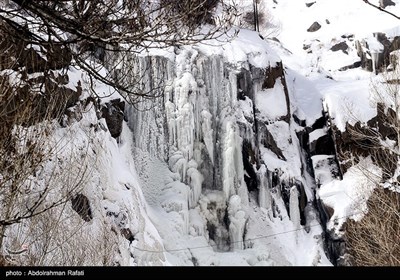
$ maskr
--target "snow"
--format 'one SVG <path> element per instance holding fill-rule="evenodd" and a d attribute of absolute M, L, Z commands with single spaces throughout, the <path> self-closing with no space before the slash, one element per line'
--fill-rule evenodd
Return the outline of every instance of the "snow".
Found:
<path fill-rule="evenodd" d="M 270 66 L 274 67 L 276 62 L 280 61 L 280 59 L 264 40 L 260 37 L 258 33 L 250 30 L 242 29 L 234 27 L 221 34 L 217 33 L 217 38 L 213 39 L 209 39 L 193 45 L 185 45 L 180 47 L 152 48 L 144 49 L 138 53 L 141 57 L 151 56 L 157 56 L 164 57 L 172 61 L 179 60 L 179 55 L 177 56 L 181 50 L 196 50 L 206 56 L 223 56 L 227 62 L 237 65 L 248 63 L 256 67 L 263 68 Z M 207 27 L 204 27 L 203 33 L 207 33 L 208 31 Z"/>
<path fill-rule="evenodd" d="M 326 0 L 317 0 L 315 4 L 310 7 L 306 7 L 307 0 L 291 1 L 280 1 L 276 4 L 271 0 L 266 0 L 268 6 L 274 17 L 280 21 L 281 29 L 278 38 L 285 46 L 293 52 L 302 52 L 303 42 L 305 40 L 319 39 L 322 42 L 328 41 L 335 37 L 338 37 L 344 34 L 354 34 L 362 38 L 370 36 L 372 32 L 389 29 L 398 26 L 398 20 L 373 8 L 366 4 L 359 1 L 338 0 L 334 1 Z M 315 21 L 322 23 L 321 29 L 315 32 L 307 32 L 307 28 Z M 399 5 L 386 7 L 387 10 L 395 13 L 399 11 Z M 328 19 L 330 23 L 325 23 Z M 393 1 L 398 4 L 398 1 Z"/>
<path fill-rule="evenodd" d="M 323 185 L 318 192 L 319 197 L 322 199 L 323 203 L 335 210 L 328 224 L 328 228 L 334 230 L 339 234 L 342 226 L 348 217 L 357 221 L 359 221 L 367 212 L 367 207 L 366 203 L 376 185 L 374 181 L 381 176 L 381 170 L 376 167 L 372 162 L 371 157 L 363 159 L 357 164 L 351 167 L 344 175 L 342 180 L 333 180 Z"/>
<path fill-rule="evenodd" d="M 256 96 L 256 105 L 260 110 L 263 115 L 272 120 L 278 119 L 283 116 L 287 114 L 286 100 L 282 82 L 280 79 L 275 82 L 274 88 L 270 89 L 266 89 L 257 93 Z"/>
<path fill-rule="evenodd" d="M 307 125 L 310 126 L 320 117 L 323 109 L 322 106 L 322 100 L 323 96 L 321 92 L 315 87 L 314 83 L 309 80 L 305 77 L 297 72 L 289 68 L 287 71 L 286 79 L 287 81 L 289 91 L 291 95 L 291 100 L 292 108 L 294 108 L 294 114 L 302 120 L 305 120 Z"/>
<path fill-rule="evenodd" d="M 332 81 L 327 78 L 322 84 L 322 82 L 316 86 L 325 95 L 324 102 L 324 106 L 327 111 L 329 111 L 330 115 L 338 129 L 344 132 L 346 121 L 353 125 L 358 121 L 365 123 L 370 119 L 376 115 L 376 106 L 371 106 L 370 97 L 370 88 L 368 80 L 358 80 L 354 81 L 350 80 L 346 81 Z"/>
<path fill-rule="evenodd" d="M 240 65 L 247 61 L 252 65 L 259 68 L 266 68 L 269 66 L 274 67 L 276 63 L 280 61 L 280 59 L 265 41 L 261 39 L 257 32 L 244 29 L 237 29 L 228 30 L 227 34 L 220 37 L 218 39 L 207 41 L 196 46 L 193 48 L 197 49 L 207 56 L 217 55 L 221 55 L 225 57 L 227 61 L 233 64 Z"/>
<path fill-rule="evenodd" d="M 314 141 L 327 134 L 327 129 L 325 128 L 321 128 L 323 129 L 317 129 L 310 133 L 309 136 L 309 143 L 313 143 Z"/>
<path fill-rule="evenodd" d="M 334 173 L 338 174 L 338 170 L 332 166 L 332 160 L 333 162 L 335 158 L 334 156 L 324 155 L 315 155 L 311 157 L 311 158 L 315 175 L 315 179 L 317 184 L 323 184 L 331 182 L 334 178 Z"/>

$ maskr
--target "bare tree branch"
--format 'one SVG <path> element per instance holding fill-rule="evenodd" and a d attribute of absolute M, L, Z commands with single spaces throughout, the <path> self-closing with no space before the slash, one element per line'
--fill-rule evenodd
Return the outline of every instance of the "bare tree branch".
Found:
<path fill-rule="evenodd" d="M 400 17 L 395 14 L 390 12 L 386 10 L 381 7 L 371 3 L 371 2 L 367 0 L 363 0 L 365 3 L 377 9 L 394 17 L 395 17 L 395 18 L 400 20 Z"/>

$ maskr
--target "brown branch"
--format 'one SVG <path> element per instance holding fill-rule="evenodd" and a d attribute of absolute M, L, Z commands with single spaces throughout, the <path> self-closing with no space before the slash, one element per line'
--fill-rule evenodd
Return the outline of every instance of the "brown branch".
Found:
<path fill-rule="evenodd" d="M 363 0 L 365 3 L 375 8 L 392 16 L 395 17 L 395 18 L 400 20 L 400 16 L 397 16 L 397 15 L 386 10 L 381 7 L 371 3 L 367 0 Z"/>

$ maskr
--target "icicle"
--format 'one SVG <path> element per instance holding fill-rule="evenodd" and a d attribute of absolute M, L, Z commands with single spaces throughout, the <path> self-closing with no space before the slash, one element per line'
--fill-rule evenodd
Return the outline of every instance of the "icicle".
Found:
<path fill-rule="evenodd" d="M 248 189 L 246 184 L 244 180 L 244 171 L 245 169 L 243 164 L 242 145 L 243 139 L 236 133 L 235 150 L 235 165 L 237 180 L 237 185 L 235 186 L 236 190 L 236 194 L 240 196 L 243 205 L 247 206 L 249 201 L 248 194 Z"/>
<path fill-rule="evenodd" d="M 195 161 L 191 160 L 189 163 L 189 167 L 187 171 L 188 181 L 188 183 L 191 189 L 191 191 L 189 199 L 189 206 L 190 208 L 194 208 L 197 204 L 198 200 L 199 200 L 202 188 L 202 184 L 204 179 L 202 175 L 197 169 L 197 165 Z"/>
<path fill-rule="evenodd" d="M 269 175 L 268 171 L 265 166 L 266 165 L 262 165 L 258 171 L 258 178 L 260 183 L 259 188 L 259 203 L 260 207 L 262 207 L 266 209 L 271 209 L 271 195 L 269 189 Z"/>
<path fill-rule="evenodd" d="M 177 130 L 176 127 L 175 109 L 175 105 L 172 102 L 168 101 L 167 101 L 165 105 L 166 115 L 167 122 L 168 126 L 169 138 L 169 145 L 172 146 L 176 145 Z"/>
<path fill-rule="evenodd" d="M 375 52 L 371 52 L 371 57 L 372 63 L 373 73 L 376 74 L 377 74 L 377 66 L 379 53 Z"/>
<path fill-rule="evenodd" d="M 236 179 L 235 156 L 236 136 L 233 125 L 229 120 L 225 125 L 225 134 L 222 153 L 223 163 L 222 170 L 223 168 L 223 191 L 227 200 L 234 191 L 235 183 Z"/>
<path fill-rule="evenodd" d="M 299 199 L 299 193 L 296 186 L 293 186 L 290 191 L 289 208 L 290 214 L 290 218 L 293 223 L 293 224 L 296 229 L 300 228 L 300 218 Z"/>
<path fill-rule="evenodd" d="M 204 141 L 206 148 L 212 163 L 214 166 L 214 147 L 213 134 L 214 130 L 213 129 L 212 117 L 211 113 L 205 110 L 204 109 L 201 113 L 202 119 L 202 129 Z"/>
<path fill-rule="evenodd" d="M 170 156 L 169 161 L 169 168 L 174 172 L 179 173 L 181 182 L 184 182 L 186 178 L 187 166 L 187 161 L 184 157 L 181 151 L 177 151 Z"/>
<path fill-rule="evenodd" d="M 246 213 L 242 209 L 241 200 L 238 195 L 234 195 L 229 199 L 229 204 L 228 211 L 230 224 L 229 225 L 229 232 L 231 244 L 231 249 L 237 249 L 241 250 L 244 248 L 243 239 L 246 221 Z"/>

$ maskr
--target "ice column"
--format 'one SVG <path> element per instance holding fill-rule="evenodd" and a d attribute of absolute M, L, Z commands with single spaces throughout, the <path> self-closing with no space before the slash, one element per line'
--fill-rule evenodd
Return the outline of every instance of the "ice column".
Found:
<path fill-rule="evenodd" d="M 298 190 L 296 186 L 293 186 L 290 191 L 289 208 L 290 214 L 290 218 L 294 225 L 296 229 L 299 228 L 300 228 L 300 218 L 299 199 L 299 194 Z"/>
<path fill-rule="evenodd" d="M 246 214 L 244 210 L 242 210 L 241 200 L 238 195 L 232 195 L 229 201 L 228 213 L 230 222 L 229 227 L 229 232 L 231 244 L 231 249 L 238 249 L 240 250 L 244 248 L 243 243 L 243 239 L 244 231 L 246 223 Z"/>

